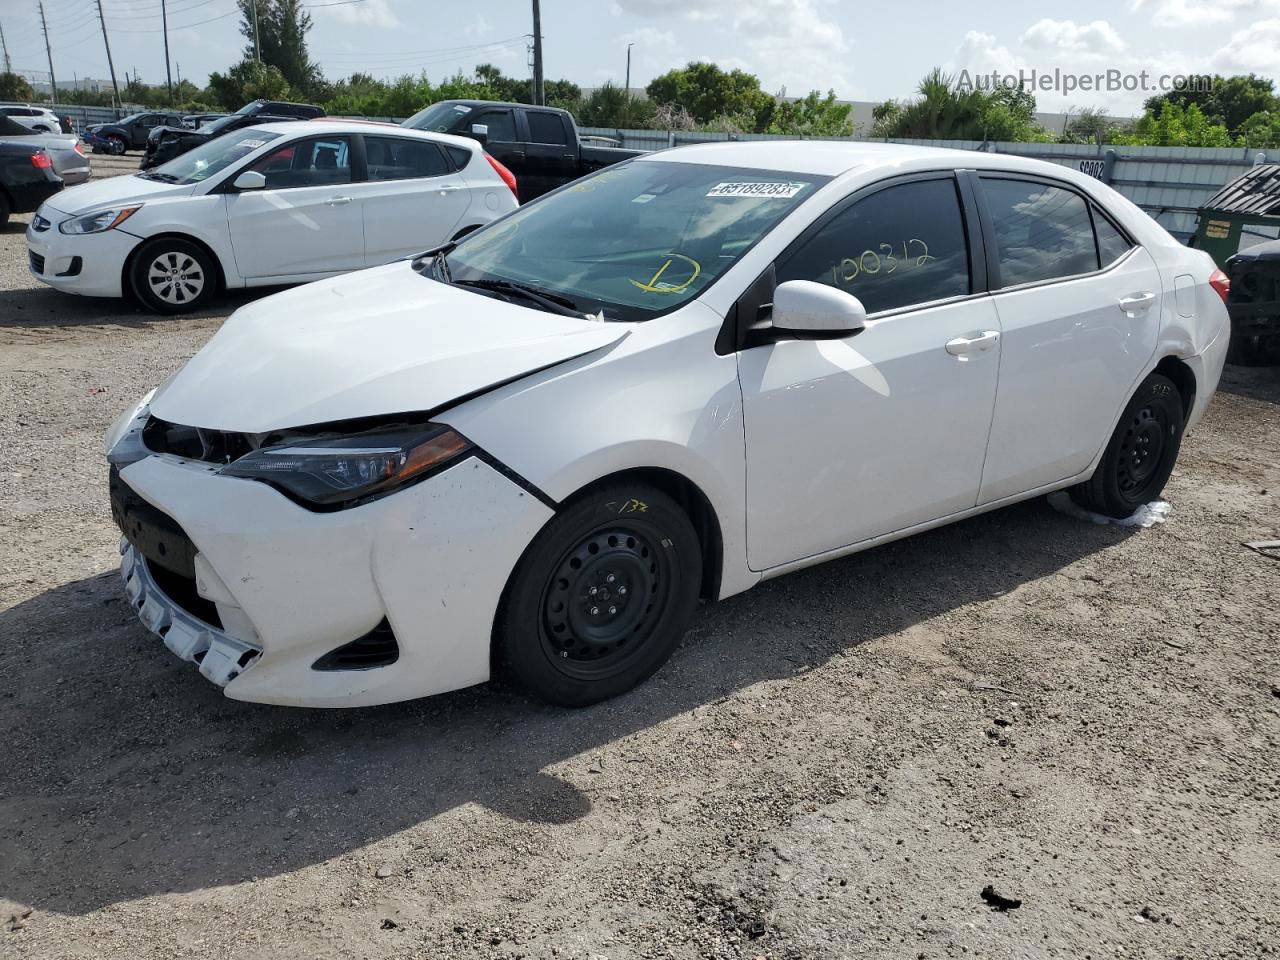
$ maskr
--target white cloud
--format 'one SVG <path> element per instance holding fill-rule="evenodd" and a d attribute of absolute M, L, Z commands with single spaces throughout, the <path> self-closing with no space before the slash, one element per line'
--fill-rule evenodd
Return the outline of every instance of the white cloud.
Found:
<path fill-rule="evenodd" d="M 1079 60 L 1110 57 L 1123 52 L 1125 45 L 1112 26 L 1106 20 L 1096 20 L 1086 24 L 1078 24 L 1071 20 L 1058 21 L 1046 18 L 1035 23 L 1023 33 L 1022 42 L 1031 49 Z"/>
<path fill-rule="evenodd" d="M 398 27 L 401 22 L 389 5 L 387 0 L 365 0 L 365 2 L 313 7 L 308 11 L 322 18 L 331 18 L 343 23 L 387 27 Z"/>
<path fill-rule="evenodd" d="M 492 25 L 489 21 L 483 14 L 479 14 L 473 22 L 465 27 L 463 32 L 466 37 L 473 39 L 490 35 L 493 31 Z"/>
<path fill-rule="evenodd" d="M 1213 54 L 1210 61 L 1216 71 L 1226 73 L 1254 72 L 1274 77 L 1280 74 L 1280 57 L 1276 56 L 1280 48 L 1280 19 L 1274 18 L 1255 22 L 1246 29 L 1235 32 L 1227 43 Z"/>
<path fill-rule="evenodd" d="M 1257 17 L 1268 11 L 1280 10 L 1280 0 L 1217 0 L 1211 3 L 1200 0 L 1155 0 L 1151 4 L 1145 0 L 1132 0 L 1130 7 L 1136 13 L 1145 8 L 1151 9 L 1151 21 L 1155 26 L 1165 28 L 1195 28 L 1227 23 L 1239 16 Z"/>

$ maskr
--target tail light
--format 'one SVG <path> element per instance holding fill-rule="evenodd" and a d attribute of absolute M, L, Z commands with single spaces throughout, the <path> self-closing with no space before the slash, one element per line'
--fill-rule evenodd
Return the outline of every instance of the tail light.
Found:
<path fill-rule="evenodd" d="M 514 175 L 510 170 L 497 160 L 486 152 L 484 154 L 485 158 L 493 169 L 509 188 L 518 201 L 519 199 L 517 185 L 517 181 Z"/>
<path fill-rule="evenodd" d="M 50 157 L 47 153 L 41 152 L 31 155 L 31 162 L 34 167 L 38 169 L 51 169 L 53 165 Z"/>
<path fill-rule="evenodd" d="M 74 146 L 74 150 L 82 157 L 86 157 L 88 156 L 85 152 L 82 143 L 79 141 L 77 141 Z"/>
<path fill-rule="evenodd" d="M 1215 269 L 1209 278 L 1208 283 L 1219 295 L 1225 304 L 1228 300 L 1230 288 L 1230 278 L 1220 269 Z"/>

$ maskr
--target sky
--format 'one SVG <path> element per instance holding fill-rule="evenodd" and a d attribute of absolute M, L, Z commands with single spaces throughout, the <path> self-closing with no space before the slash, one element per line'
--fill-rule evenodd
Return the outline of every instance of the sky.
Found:
<path fill-rule="evenodd" d="M 1176 74 L 1256 72 L 1280 80 L 1280 0 L 1077 0 L 1072 5 L 971 0 L 966 3 L 869 4 L 818 0 L 604 0 L 594 3 L 542 0 L 545 74 L 589 87 L 623 80 L 628 43 L 632 46 L 632 86 L 642 86 L 659 73 L 697 58 L 755 73 L 767 91 L 796 95 L 833 89 L 839 99 L 876 101 L 910 96 L 922 76 L 935 66 L 975 79 L 995 71 L 1050 81 L 1055 70 L 1070 76 L 1131 75 L 1146 71 L 1151 85 Z M 424 0 L 304 0 L 315 23 L 309 38 L 311 53 L 332 80 L 359 69 L 383 77 L 425 71 L 433 80 L 490 61 L 511 75 L 528 76 L 527 36 L 532 30 L 529 0 L 471 0 L 465 3 L 429 3 Z M 170 56 L 181 75 L 204 85 L 208 74 L 237 62 L 243 47 L 234 0 L 168 0 Z M 101 0 L 118 73 L 138 71 L 146 82 L 165 81 L 160 0 Z M 95 0 L 44 0 L 55 71 L 61 83 L 75 76 L 108 77 Z M 0 23 L 13 67 L 21 72 L 48 74 L 36 0 L 0 0 Z M 1042 112 L 1096 106 L 1117 115 L 1135 115 L 1158 88 L 1127 89 L 1066 90 L 1062 83 L 1033 91 Z"/>

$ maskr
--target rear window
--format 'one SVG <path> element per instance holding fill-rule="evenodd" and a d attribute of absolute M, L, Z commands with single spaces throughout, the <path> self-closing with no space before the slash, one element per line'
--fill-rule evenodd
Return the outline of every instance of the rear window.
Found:
<path fill-rule="evenodd" d="M 1004 287 L 1074 276 L 1095 271 L 1100 267 L 1089 209 L 1082 197 L 1070 190 L 1032 181 L 983 177 L 981 183 L 992 220 L 997 244 L 1001 283 Z"/>

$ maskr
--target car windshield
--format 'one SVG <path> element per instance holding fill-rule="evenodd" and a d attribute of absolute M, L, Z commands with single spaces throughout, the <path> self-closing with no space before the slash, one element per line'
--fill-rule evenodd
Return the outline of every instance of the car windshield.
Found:
<path fill-rule="evenodd" d="M 443 102 L 431 105 L 404 121 L 400 124 L 407 128 L 437 132 L 447 132 L 454 127 L 459 117 L 471 113 L 472 107 L 462 104 Z"/>
<path fill-rule="evenodd" d="M 609 168 L 520 209 L 490 227 L 471 235 L 447 255 L 447 274 L 452 283 L 499 291 L 504 284 L 515 284 L 566 299 L 584 313 L 603 314 L 605 320 L 642 321 L 669 311 L 698 296 L 783 218 L 830 178 L 787 172 L 638 159 Z"/>
<path fill-rule="evenodd" d="M 279 134 L 248 127 L 234 136 L 215 138 L 174 159 L 151 170 L 138 174 L 144 178 L 179 184 L 192 184 L 201 182 L 229 167 L 272 140 L 278 138 Z"/>
<path fill-rule="evenodd" d="M 237 114 L 225 116 L 203 123 L 198 129 L 199 132 L 206 133 L 215 133 L 241 119 L 241 115 Z"/>

